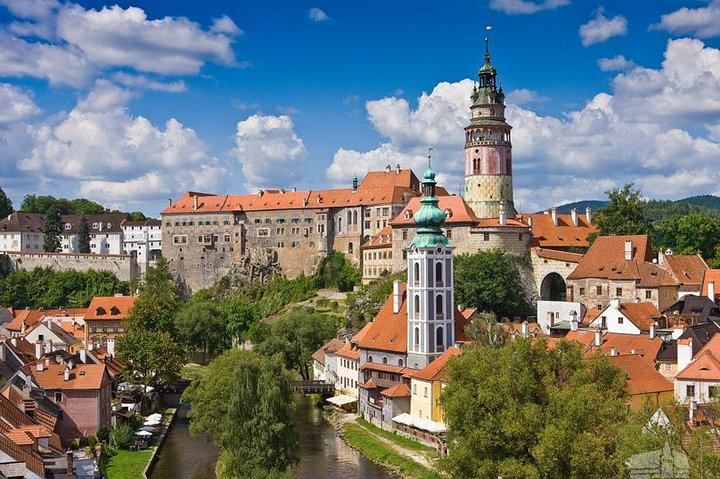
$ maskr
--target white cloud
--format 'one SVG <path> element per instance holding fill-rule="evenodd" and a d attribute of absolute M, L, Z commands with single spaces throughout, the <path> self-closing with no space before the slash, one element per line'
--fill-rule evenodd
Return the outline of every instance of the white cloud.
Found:
<path fill-rule="evenodd" d="M 622 55 L 616 55 L 615 57 L 609 58 L 601 58 L 597 60 L 598 65 L 601 70 L 606 72 L 609 71 L 624 71 L 629 69 L 635 66 L 635 65 L 632 61 L 628 60 Z"/>
<path fill-rule="evenodd" d="M 287 187 L 296 186 L 302 174 L 307 156 L 306 148 L 302 140 L 294 131 L 294 124 L 289 116 L 267 116 L 259 114 L 255 114 L 237 124 L 235 156 L 241 164 L 245 180 L 245 187 L 250 190 L 259 188 L 274 187 Z"/>
<path fill-rule="evenodd" d="M 601 43 L 606 41 L 610 38 L 627 34 L 628 28 L 626 18 L 620 15 L 610 18 L 606 17 L 602 8 L 598 8 L 595 18 L 580 26 L 579 31 L 583 46 L 589 46 L 593 44 Z"/>
<path fill-rule="evenodd" d="M 21 89 L 13 85 L 0 83 L 0 125 L 21 121 L 27 118 L 39 114 L 40 110 L 35 104 L 30 95 Z"/>
<path fill-rule="evenodd" d="M 539 1 L 523 0 L 491 0 L 489 5 L 491 9 L 497 10 L 507 14 L 532 14 L 541 11 L 555 9 L 569 4 L 571 0 L 543 0 Z"/>
<path fill-rule="evenodd" d="M 634 67 L 614 77 L 611 93 L 598 93 L 580 108 L 560 116 L 542 116 L 526 107 L 509 103 L 506 113 L 512 131 L 516 203 L 521 210 L 533 211 L 564 202 L 603 197 L 606 190 L 630 182 L 637 183 L 649 197 L 671 198 L 712 191 L 720 181 L 717 160 L 720 156 L 720 82 L 720 50 L 708 47 L 698 40 L 681 39 L 668 42 L 663 63 L 659 68 Z M 379 147 L 366 151 L 338 149 L 331 164 L 325 175 L 336 184 L 347 184 L 348 175 L 399 163 L 422 172 L 425 149 L 434 145 L 437 168 L 443 174 L 442 183 L 455 192 L 464 175 L 463 129 L 468 123 L 469 96 L 474 82 L 464 80 L 456 83 L 439 83 L 430 94 L 422 94 L 415 109 L 406 100 L 393 97 L 368 102 L 366 106 L 372 126 L 386 139 Z M 703 125 L 706 133 L 697 133 L 697 126 Z"/>
<path fill-rule="evenodd" d="M 308 18 L 315 22 L 322 22 L 330 20 L 330 18 L 324 11 L 317 7 L 313 7 L 308 10 Z"/>
<path fill-rule="evenodd" d="M 229 35 L 234 36 L 242 35 L 244 33 L 235 23 L 231 18 L 224 14 L 221 18 L 214 19 L 213 24 L 210 30 L 211 32 L 216 33 L 225 34 Z"/>
<path fill-rule="evenodd" d="M 151 79 L 143 75 L 133 75 L 122 72 L 117 72 L 112 75 L 112 79 L 122 85 L 133 88 L 137 88 L 146 90 L 161 91 L 174 93 L 178 93 L 186 91 L 187 87 L 184 81 L 180 80 L 172 82 L 163 82 Z"/>
<path fill-rule="evenodd" d="M 548 101 L 548 98 L 544 97 L 540 95 L 536 92 L 532 90 L 523 88 L 510 91 L 507 95 L 507 102 L 512 103 L 516 105 L 521 105 L 533 103 L 543 103 Z"/>
<path fill-rule="evenodd" d="M 100 10 L 86 10 L 78 5 L 68 5 L 58 13 L 58 35 L 64 40 L 82 50 L 88 59 L 94 63 L 106 66 L 124 66 L 133 68 L 139 71 L 163 74 L 196 74 L 207 60 L 232 65 L 235 60 L 232 48 L 233 36 L 226 33 L 215 33 L 202 30 L 198 24 L 185 18 L 166 17 L 155 20 L 149 20 L 144 10 L 136 7 L 123 8 L 119 6 L 104 7 Z M 226 17 L 216 21 L 214 26 L 226 31 L 232 21 Z"/>
<path fill-rule="evenodd" d="M 661 29 L 676 34 L 689 34 L 701 38 L 708 38 L 715 37 L 720 35 L 720 0 L 712 0 L 708 6 L 696 8 L 683 7 L 669 14 L 662 15 L 659 23 L 652 26 L 653 29 Z"/>
<path fill-rule="evenodd" d="M 14 16 L 24 19 L 23 21 L 13 21 L 9 26 L 12 31 L 21 36 L 38 36 L 44 38 L 52 38 L 54 30 L 55 16 L 57 10 L 60 6 L 59 2 L 55 0 L 0 0 L 0 5 L 4 5 Z"/>
<path fill-rule="evenodd" d="M 132 97 L 131 93 L 107 81 L 98 81 L 88 96 L 80 100 L 72 110 L 57 122 L 38 124 L 31 129 L 32 143 L 16 166 L 25 173 L 39 176 L 42 180 L 73 180 L 79 182 L 79 194 L 101 201 L 111 202 L 163 198 L 174 195 L 178 190 L 193 189 L 199 185 L 206 186 L 209 178 L 220 183 L 227 175 L 219 162 L 208 155 L 206 147 L 193 130 L 170 118 L 163 127 L 156 126 L 144 117 L 131 115 L 127 110 L 126 104 Z"/>

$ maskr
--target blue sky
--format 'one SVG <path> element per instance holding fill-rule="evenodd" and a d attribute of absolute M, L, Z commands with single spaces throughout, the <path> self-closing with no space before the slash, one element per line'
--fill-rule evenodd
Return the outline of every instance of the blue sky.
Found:
<path fill-rule="evenodd" d="M 62 2 L 54 0 L 0 0 L 0 184 L 18 205 L 26 193 L 87 197 L 111 206 L 157 214 L 166 202 L 190 189 L 237 195 L 261 187 L 310 187 L 349 186 L 352 176 L 392 164 L 421 168 L 426 147 L 434 146 L 440 178 L 451 191 L 457 191 L 462 180 L 463 135 L 473 78 L 482 61 L 486 24 L 492 24 L 490 50 L 508 99 L 508 120 L 513 126 L 515 201 L 521 210 L 531 211 L 568 201 L 602 197 L 604 190 L 634 181 L 648 197 L 675 198 L 720 191 L 720 1 L 675 1 L 488 0 L 325 2 L 284 1 Z"/>

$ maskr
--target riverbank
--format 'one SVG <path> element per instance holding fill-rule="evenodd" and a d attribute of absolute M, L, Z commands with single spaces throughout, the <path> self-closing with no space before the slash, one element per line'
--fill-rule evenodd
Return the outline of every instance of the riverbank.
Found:
<path fill-rule="evenodd" d="M 415 441 L 381 429 L 353 415 L 345 415 L 343 416 L 331 416 L 330 420 L 335 422 L 338 433 L 349 446 L 357 450 L 365 457 L 371 461 L 389 469 L 407 479 L 441 479 L 442 475 L 437 472 L 434 465 L 439 455 L 435 450 Z"/>

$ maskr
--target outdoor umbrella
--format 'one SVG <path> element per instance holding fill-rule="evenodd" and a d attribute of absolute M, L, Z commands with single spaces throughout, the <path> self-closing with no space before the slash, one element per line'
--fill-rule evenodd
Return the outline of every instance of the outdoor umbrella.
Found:
<path fill-rule="evenodd" d="M 140 430 L 135 433 L 136 436 L 146 437 L 154 435 L 153 434 L 153 433 L 146 431 Z"/>

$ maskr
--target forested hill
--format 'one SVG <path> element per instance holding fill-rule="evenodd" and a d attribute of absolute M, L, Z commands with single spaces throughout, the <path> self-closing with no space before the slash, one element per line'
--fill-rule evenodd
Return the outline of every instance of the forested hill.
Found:
<path fill-rule="evenodd" d="M 672 215 L 684 215 L 701 211 L 708 211 L 720 215 L 720 197 L 713 195 L 700 195 L 678 200 L 650 200 L 645 203 L 645 214 L 647 219 L 651 222 L 655 222 Z M 587 206 L 591 207 L 593 211 L 597 211 L 608 203 L 606 200 L 583 200 L 577 202 L 569 203 L 557 206 L 557 212 L 567 214 L 575 207 L 581 215 Z"/>

